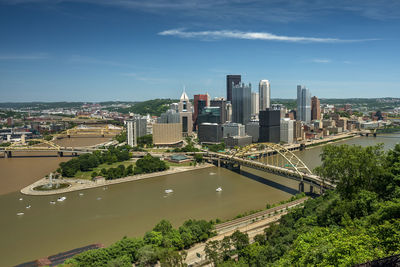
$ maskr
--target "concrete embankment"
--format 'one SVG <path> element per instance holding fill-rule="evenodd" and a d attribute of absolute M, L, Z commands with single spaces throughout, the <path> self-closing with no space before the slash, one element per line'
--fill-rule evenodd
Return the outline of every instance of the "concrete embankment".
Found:
<path fill-rule="evenodd" d="M 126 177 L 113 180 L 107 180 L 103 182 L 94 182 L 89 180 L 77 179 L 62 179 L 54 182 L 65 183 L 71 184 L 66 188 L 55 190 L 43 191 L 39 191 L 32 189 L 38 186 L 44 185 L 49 183 L 49 180 L 47 178 L 43 178 L 32 184 L 24 188 L 19 191 L 23 194 L 28 195 L 52 195 L 59 194 L 76 191 L 100 187 L 129 182 L 145 179 L 161 176 L 179 173 L 196 170 L 200 169 L 205 168 L 213 167 L 215 165 L 204 163 L 196 166 L 192 166 L 172 167 L 168 170 L 160 172 L 151 173 L 131 176 Z"/>

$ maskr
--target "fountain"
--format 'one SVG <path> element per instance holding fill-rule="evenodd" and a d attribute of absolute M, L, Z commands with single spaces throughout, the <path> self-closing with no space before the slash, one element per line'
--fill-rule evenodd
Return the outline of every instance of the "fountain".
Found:
<path fill-rule="evenodd" d="M 61 189 L 71 186 L 70 185 L 69 183 L 60 183 L 58 177 L 58 173 L 55 177 L 53 173 L 50 173 L 48 177 L 49 177 L 49 183 L 42 185 L 38 186 L 32 189 L 39 191 L 45 191 Z M 56 181 L 54 184 L 54 180 Z"/>

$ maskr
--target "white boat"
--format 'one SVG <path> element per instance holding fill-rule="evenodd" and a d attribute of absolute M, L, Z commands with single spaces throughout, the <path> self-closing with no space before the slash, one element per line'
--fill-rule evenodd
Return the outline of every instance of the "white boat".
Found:
<path fill-rule="evenodd" d="M 31 207 L 31 205 L 29 205 L 25 207 L 27 208 L 25 209 L 30 209 Z"/>
<path fill-rule="evenodd" d="M 168 194 L 173 192 L 173 190 L 172 189 L 169 189 L 165 190 L 165 194 L 166 192 Z"/>
<path fill-rule="evenodd" d="M 56 204 L 56 202 L 54 201 L 50 201 L 50 204 Z"/>
<path fill-rule="evenodd" d="M 220 188 L 219 186 L 216 190 L 216 192 L 221 192 L 222 190 L 221 186 Z"/>
<path fill-rule="evenodd" d="M 209 175 L 216 175 L 216 173 L 212 172 L 210 172 Z"/>
<path fill-rule="evenodd" d="M 63 197 L 58 198 L 57 201 L 61 202 L 67 199 L 66 198 L 66 197 L 63 196 Z"/>
<path fill-rule="evenodd" d="M 19 216 L 25 215 L 23 214 L 25 213 L 21 212 L 16 214 Z"/>
<path fill-rule="evenodd" d="M 85 194 L 83 193 L 79 193 L 79 196 L 83 196 Z"/>
<path fill-rule="evenodd" d="M 97 200 L 101 200 L 103 198 L 99 197 L 98 196 Z"/>
<path fill-rule="evenodd" d="M 22 199 L 24 198 L 19 198 L 20 201 L 24 200 Z"/>

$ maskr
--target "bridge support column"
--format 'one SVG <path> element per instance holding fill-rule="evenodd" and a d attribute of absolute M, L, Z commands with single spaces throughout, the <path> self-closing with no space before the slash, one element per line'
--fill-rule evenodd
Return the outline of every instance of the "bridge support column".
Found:
<path fill-rule="evenodd" d="M 5 151 L 5 157 L 8 158 L 12 158 L 12 151 Z"/>
<path fill-rule="evenodd" d="M 373 136 L 376 137 L 377 135 L 378 134 L 374 133 Z"/>
<path fill-rule="evenodd" d="M 63 157 L 63 153 L 64 152 L 60 151 L 58 153 L 57 151 L 58 157 Z"/>
<path fill-rule="evenodd" d="M 310 186 L 310 192 L 311 194 L 314 193 L 314 188 L 311 184 Z"/>
<path fill-rule="evenodd" d="M 299 185 L 299 192 L 304 192 L 304 182 L 300 182 Z"/>
<path fill-rule="evenodd" d="M 219 167 L 221 167 L 221 162 L 220 158 L 218 158 L 217 165 Z"/>

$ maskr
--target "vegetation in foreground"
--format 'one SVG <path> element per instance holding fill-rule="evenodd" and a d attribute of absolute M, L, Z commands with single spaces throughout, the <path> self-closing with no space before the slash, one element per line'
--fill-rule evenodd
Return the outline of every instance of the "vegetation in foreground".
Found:
<path fill-rule="evenodd" d="M 400 253 L 400 144 L 391 151 L 384 153 L 381 145 L 369 147 L 351 146 L 346 145 L 336 146 L 329 145 L 323 149 L 322 158 L 323 164 L 315 170 L 322 176 L 337 183 L 337 189 L 313 200 L 307 201 L 303 209 L 299 208 L 282 217 L 279 223 L 268 228 L 262 234 L 255 237 L 255 242 L 240 248 L 230 248 L 226 252 L 227 242 L 222 241 L 212 246 L 206 256 L 217 266 L 349 266 Z M 238 262 L 231 261 L 232 256 L 238 257 Z"/>
<path fill-rule="evenodd" d="M 151 266 L 160 261 L 163 266 L 184 266 L 184 260 L 186 256 L 185 252 L 180 252 L 180 250 L 190 248 L 194 243 L 202 242 L 215 235 L 213 231 L 213 223 L 202 220 L 190 220 L 186 221 L 178 229 L 174 229 L 169 221 L 162 220 L 150 231 L 145 234 L 143 238 L 128 238 L 126 237 L 107 248 L 86 251 L 65 262 L 65 266 L 85 267 L 116 266 L 130 266 L 134 263 L 140 266 Z"/>

